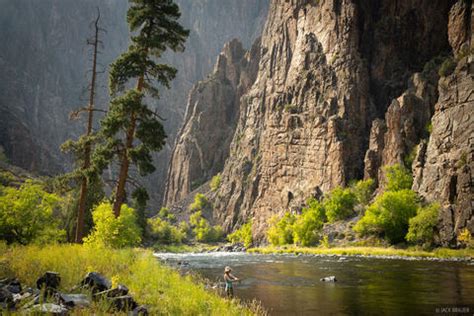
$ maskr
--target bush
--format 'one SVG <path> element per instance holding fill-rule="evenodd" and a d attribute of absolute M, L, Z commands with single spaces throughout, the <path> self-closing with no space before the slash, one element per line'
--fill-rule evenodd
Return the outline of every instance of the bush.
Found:
<path fill-rule="evenodd" d="M 180 244 L 185 238 L 185 232 L 184 232 L 167 221 L 159 217 L 156 217 L 148 220 L 149 234 L 151 238 L 155 241 L 160 244 L 164 244 L 168 245 L 173 244 Z"/>
<path fill-rule="evenodd" d="M 249 247 L 252 246 L 253 242 L 252 229 L 252 221 L 250 221 L 245 224 L 241 226 L 241 228 L 228 235 L 227 238 L 231 243 L 243 243 L 245 247 Z"/>
<path fill-rule="evenodd" d="M 303 209 L 302 214 L 298 216 L 293 226 L 294 234 L 294 242 L 303 246 L 309 246 L 313 245 L 317 243 L 319 239 L 319 233 L 323 226 L 325 219 L 325 211 L 322 205 L 315 199 L 311 199 L 307 208 Z"/>
<path fill-rule="evenodd" d="M 474 248 L 474 244 L 472 236 L 470 232 L 467 228 L 464 228 L 459 234 L 457 237 L 457 239 L 458 243 L 464 247 L 470 248 Z"/>
<path fill-rule="evenodd" d="M 440 207 L 439 204 L 431 204 L 425 207 L 420 207 L 417 211 L 417 215 L 409 220 L 409 228 L 408 232 L 406 236 L 406 240 L 413 243 L 429 245 L 432 243 L 436 226 L 437 226 Z"/>
<path fill-rule="evenodd" d="M 369 206 L 363 218 L 354 226 L 354 230 L 362 235 L 373 235 L 384 236 L 389 242 L 394 243 L 402 242 L 408 230 L 409 219 L 417 214 L 418 203 L 416 193 L 410 190 L 401 190 L 399 191 L 389 191 L 385 192 L 377 198 L 373 204 Z"/>
<path fill-rule="evenodd" d="M 59 224 L 56 219 L 54 213 L 59 207 L 62 201 L 60 197 L 54 194 L 47 193 L 42 186 L 28 179 L 20 188 L 6 187 L 0 187 L 0 239 L 5 240 L 8 244 L 17 243 L 24 245 L 31 243 L 37 243 L 42 244 L 56 242 L 64 240 L 66 231 L 58 229 Z"/>
<path fill-rule="evenodd" d="M 191 215 L 190 222 L 196 241 L 203 242 L 216 242 L 221 240 L 224 234 L 223 230 L 220 226 L 216 225 L 217 226 L 211 226 L 207 220 L 203 217 L 201 211 L 198 211 Z"/>
<path fill-rule="evenodd" d="M 195 195 L 194 202 L 189 206 L 189 210 L 192 212 L 203 211 L 209 210 L 211 209 L 211 205 L 204 194 L 199 193 Z"/>
<path fill-rule="evenodd" d="M 371 199 L 373 193 L 375 189 L 375 183 L 373 179 L 369 179 L 365 180 L 362 180 L 358 181 L 350 187 L 355 196 L 358 204 L 363 205 L 363 206 L 368 205 Z"/>
<path fill-rule="evenodd" d="M 267 237 L 271 244 L 275 245 L 279 245 L 292 244 L 294 240 L 293 237 L 293 225 L 296 221 L 296 217 L 292 214 L 290 212 L 286 212 L 281 219 L 276 215 L 269 219 L 269 228 L 267 231 Z"/>
<path fill-rule="evenodd" d="M 219 173 L 212 178 L 210 183 L 210 187 L 212 191 L 216 191 L 219 187 L 221 183 L 221 174 Z"/>
<path fill-rule="evenodd" d="M 384 170 L 386 177 L 386 185 L 385 187 L 386 191 L 392 191 L 407 190 L 411 189 L 413 181 L 413 177 L 409 170 L 400 164 L 396 164 L 396 165 L 385 167 Z"/>
<path fill-rule="evenodd" d="M 323 205 L 329 222 L 334 222 L 338 220 L 342 220 L 347 218 L 354 214 L 354 208 L 357 199 L 355 194 L 349 189 L 335 188 L 323 201 Z"/>
<path fill-rule="evenodd" d="M 140 228 L 138 225 L 135 210 L 129 207 L 125 204 L 122 204 L 120 216 L 116 218 L 112 210 L 112 205 L 108 202 L 102 202 L 93 212 L 93 217 L 94 227 L 92 232 L 89 236 L 85 238 L 84 243 L 89 245 L 116 248 L 130 247 L 137 246 L 141 241 L 141 233 Z"/>
<path fill-rule="evenodd" d="M 456 67 L 456 63 L 452 57 L 447 57 L 441 65 L 439 69 L 438 73 L 440 77 L 444 77 L 448 76 L 452 74 Z"/>
<path fill-rule="evenodd" d="M 172 223 L 174 223 L 176 220 L 176 218 L 174 214 L 170 212 L 168 208 L 164 207 L 162 207 L 159 212 L 158 215 L 161 219 L 168 221 Z"/>

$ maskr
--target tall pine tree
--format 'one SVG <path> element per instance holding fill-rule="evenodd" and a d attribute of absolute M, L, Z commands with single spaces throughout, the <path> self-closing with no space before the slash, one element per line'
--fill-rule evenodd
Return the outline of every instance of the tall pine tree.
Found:
<path fill-rule="evenodd" d="M 107 141 L 97 151 L 96 161 L 98 165 L 104 168 L 114 159 L 118 160 L 119 174 L 115 189 L 115 199 L 113 207 L 115 216 L 119 216 L 121 207 L 126 198 L 126 188 L 129 177 L 130 165 L 135 165 L 142 176 L 151 173 L 155 170 L 152 159 L 152 152 L 161 150 L 165 143 L 166 135 L 158 115 L 145 104 L 145 96 L 159 98 L 159 93 L 156 84 L 169 88 L 170 81 L 176 76 L 176 69 L 168 65 L 156 62 L 166 50 L 170 49 L 175 52 L 184 50 L 184 44 L 189 32 L 182 27 L 178 21 L 180 14 L 179 7 L 171 0 L 130 0 L 131 5 L 127 14 L 127 20 L 133 35 L 128 50 L 119 57 L 111 66 L 109 81 L 110 90 L 113 97 L 108 113 L 101 123 L 101 130 Z M 126 87 L 130 87 L 131 81 L 135 82 L 135 87 L 124 91 Z"/>

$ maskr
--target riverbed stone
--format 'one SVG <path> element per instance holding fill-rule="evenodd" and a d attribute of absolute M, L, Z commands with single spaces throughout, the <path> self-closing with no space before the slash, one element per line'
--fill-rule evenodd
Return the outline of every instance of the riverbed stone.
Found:
<path fill-rule="evenodd" d="M 99 273 L 95 272 L 89 272 L 80 283 L 82 287 L 86 288 L 90 288 L 94 294 L 100 292 L 108 290 L 111 288 L 111 282 L 105 277 Z"/>

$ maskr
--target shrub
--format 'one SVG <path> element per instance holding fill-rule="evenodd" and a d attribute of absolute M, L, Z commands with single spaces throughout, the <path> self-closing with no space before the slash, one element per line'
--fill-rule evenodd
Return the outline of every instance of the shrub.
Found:
<path fill-rule="evenodd" d="M 267 237 L 271 244 L 275 245 L 279 245 L 292 244 L 293 242 L 293 224 L 295 223 L 296 217 L 292 214 L 290 212 L 286 212 L 281 219 L 277 216 L 273 216 L 269 221 L 269 228 L 267 231 Z"/>
<path fill-rule="evenodd" d="M 174 244 L 180 244 L 186 236 L 184 232 L 167 221 L 159 217 L 156 217 L 148 220 L 148 225 L 151 238 L 157 242 L 161 244 L 167 244 L 165 245 Z"/>
<path fill-rule="evenodd" d="M 448 76 L 452 74 L 456 67 L 456 63 L 452 57 L 447 57 L 441 65 L 439 69 L 438 73 L 440 77 L 444 77 Z"/>
<path fill-rule="evenodd" d="M 424 207 L 420 207 L 417 211 L 417 215 L 409 220 L 409 228 L 408 232 L 406 236 L 406 240 L 413 243 L 422 244 L 428 244 L 428 245 L 432 243 L 435 229 L 438 222 L 438 217 L 440 208 L 439 204 L 431 204 Z"/>
<path fill-rule="evenodd" d="M 250 221 L 243 225 L 237 230 L 227 236 L 227 239 L 232 243 L 243 243 L 245 247 L 249 247 L 252 246 L 253 242 L 252 229 L 252 221 Z"/>
<path fill-rule="evenodd" d="M 61 202 L 61 198 L 54 194 L 47 193 L 41 184 L 38 184 L 28 179 L 20 188 L 6 187 L 0 187 L 0 239 L 4 240 L 8 243 L 18 243 L 22 244 L 37 243 L 42 244 L 61 241 L 65 239 L 65 231 L 58 229 L 59 224 L 56 219 L 53 213 L 58 209 Z"/>
<path fill-rule="evenodd" d="M 189 210 L 192 212 L 202 211 L 209 210 L 211 207 L 211 205 L 204 194 L 199 193 L 195 195 L 194 202 L 189 206 Z"/>
<path fill-rule="evenodd" d="M 355 196 L 357 201 L 359 204 L 364 206 L 369 204 L 370 200 L 375 189 L 375 183 L 373 179 L 368 179 L 366 180 L 361 180 L 352 185 L 351 189 Z"/>
<path fill-rule="evenodd" d="M 221 174 L 219 173 L 212 178 L 210 183 L 210 187 L 212 191 L 216 191 L 220 186 L 221 182 Z"/>
<path fill-rule="evenodd" d="M 136 246 L 141 242 L 141 233 L 140 228 L 138 225 L 135 210 L 124 204 L 122 206 L 120 216 L 116 218 L 112 210 L 112 205 L 108 202 L 102 202 L 93 212 L 93 216 L 94 228 L 91 234 L 85 238 L 84 243 L 89 245 L 110 247 L 115 248 L 131 247 Z"/>
<path fill-rule="evenodd" d="M 172 223 L 176 221 L 176 218 L 174 214 L 170 212 L 168 208 L 164 207 L 162 207 L 159 212 L 158 215 L 161 219 L 168 221 Z"/>
<path fill-rule="evenodd" d="M 298 216 L 293 226 L 294 234 L 294 242 L 303 246 L 309 246 L 313 245 L 317 243 L 319 239 L 319 233 L 323 226 L 325 219 L 325 211 L 322 205 L 315 199 L 311 199 L 307 208 L 303 209 L 302 214 Z"/>
<path fill-rule="evenodd" d="M 349 189 L 335 188 L 323 201 L 323 205 L 329 222 L 332 222 L 345 219 L 351 216 L 354 212 L 354 207 L 356 203 L 356 197 L 354 193 Z"/>
<path fill-rule="evenodd" d="M 464 228 L 459 234 L 457 237 L 457 240 L 462 246 L 470 248 L 474 248 L 474 245 L 472 236 L 470 232 L 467 228 Z"/>
<path fill-rule="evenodd" d="M 223 230 L 220 226 L 216 225 L 217 226 L 211 226 L 207 220 L 203 217 L 201 211 L 198 211 L 191 215 L 190 222 L 196 241 L 205 242 L 216 242 L 222 239 L 223 235 Z"/>
<path fill-rule="evenodd" d="M 363 218 L 354 226 L 354 230 L 363 235 L 375 235 L 384 236 L 390 243 L 397 243 L 403 241 L 408 229 L 409 219 L 417 214 L 418 203 L 416 193 L 410 190 L 401 190 L 399 191 L 389 191 L 385 192 L 377 198 L 373 204 L 369 206 Z"/>
<path fill-rule="evenodd" d="M 412 175 L 409 170 L 400 164 L 397 164 L 392 166 L 386 167 L 384 169 L 386 177 L 386 185 L 385 187 L 386 191 L 391 191 L 406 190 L 411 189 L 413 181 Z"/>

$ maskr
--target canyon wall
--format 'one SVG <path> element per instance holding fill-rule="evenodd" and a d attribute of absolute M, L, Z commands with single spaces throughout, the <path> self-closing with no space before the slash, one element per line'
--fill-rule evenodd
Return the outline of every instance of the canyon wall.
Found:
<path fill-rule="evenodd" d="M 268 218 L 288 210 L 298 210 L 311 195 L 317 197 L 335 187 L 345 185 L 352 180 L 372 177 L 383 187 L 383 166 L 400 163 L 413 168 L 415 179 L 414 187 L 428 202 L 437 201 L 443 204 L 440 222 L 442 243 L 449 243 L 460 229 L 467 226 L 472 230 L 472 157 L 473 113 L 471 1 L 408 1 L 304 0 L 272 0 L 262 37 L 259 43 L 260 59 L 255 81 L 238 102 L 229 103 L 224 107 L 235 106 L 229 111 L 238 113 L 229 152 L 222 171 L 221 183 L 216 192 L 207 192 L 214 205 L 214 218 L 229 230 L 253 217 L 256 237 L 261 240 Z M 169 203 L 178 200 L 191 191 L 191 180 L 203 175 L 206 180 L 220 168 L 208 169 L 202 167 L 222 157 L 222 151 L 212 151 L 198 157 L 200 163 L 190 164 L 191 155 L 197 155 L 200 148 L 212 148 L 205 128 L 200 131 L 199 126 L 220 126 L 219 116 L 212 115 L 223 103 L 205 93 L 190 96 L 187 110 L 193 112 L 195 122 L 186 125 L 179 137 L 170 172 L 173 176 L 168 185 Z M 453 54 L 456 67 L 452 74 L 438 74 L 439 67 Z M 224 87 L 229 78 L 224 78 L 220 82 L 204 83 L 207 88 Z M 204 100 L 207 107 L 195 105 Z M 231 99 L 235 97 L 235 90 L 230 89 Z"/>
<path fill-rule="evenodd" d="M 69 121 L 69 112 L 88 103 L 86 90 L 89 80 L 90 54 L 85 40 L 92 35 L 91 22 L 95 19 L 98 7 L 101 12 L 101 26 L 108 31 L 102 37 L 103 44 L 99 60 L 105 73 L 99 76 L 97 108 L 108 108 L 107 75 L 108 65 L 128 46 L 129 36 L 126 21 L 127 0 L 41 0 L 0 0 L 0 41 L 4 44 L 0 53 L 0 142 L 10 162 L 25 169 L 43 174 L 53 175 L 70 168 L 70 159 L 61 153 L 59 147 L 66 139 L 80 135 L 83 130 L 83 121 Z M 150 102 L 165 120 L 164 124 L 168 137 L 166 149 L 155 155 L 156 172 L 144 180 L 152 197 L 152 205 L 156 207 L 161 204 L 170 155 L 176 135 L 183 122 L 188 94 L 194 83 L 202 79 L 211 71 L 215 61 L 225 43 L 237 37 L 247 49 L 260 34 L 267 13 L 269 0 L 177 0 L 182 13 L 181 23 L 191 31 L 184 53 L 166 54 L 164 61 L 170 63 L 179 70 L 170 90 L 163 89 L 160 100 Z"/>

